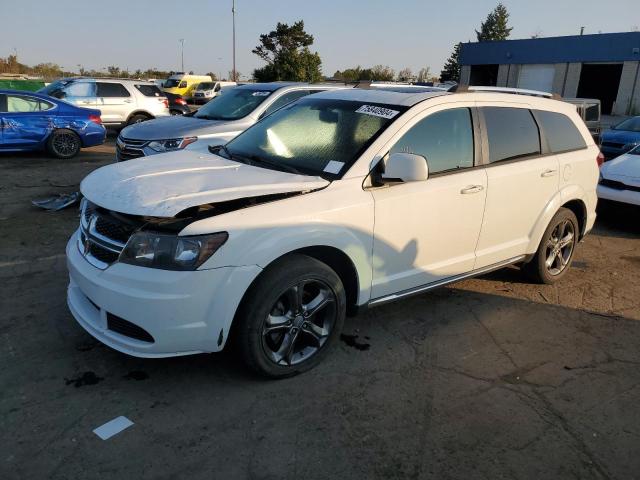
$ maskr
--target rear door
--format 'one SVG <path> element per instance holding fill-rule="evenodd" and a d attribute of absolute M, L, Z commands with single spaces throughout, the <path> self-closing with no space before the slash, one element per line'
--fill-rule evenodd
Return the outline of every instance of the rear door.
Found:
<path fill-rule="evenodd" d="M 486 143 L 488 163 L 486 167 L 488 186 L 485 212 L 476 253 L 477 259 L 475 268 L 480 268 L 498 263 L 525 254 L 536 223 L 559 188 L 559 169 L 558 158 L 550 153 L 541 140 L 540 131 L 533 114 L 526 106 L 510 107 L 483 106 L 479 103 L 483 130 L 486 134 Z"/>
<path fill-rule="evenodd" d="M 103 123 L 114 124 L 124 123 L 128 119 L 129 113 L 133 111 L 135 107 L 135 99 L 125 86 L 120 83 L 114 82 L 103 82 L 97 81 L 97 90 L 98 108 L 101 110 Z"/>
<path fill-rule="evenodd" d="M 24 94 L 6 94 L 0 102 L 0 115 L 2 127 L 2 136 L 0 142 L 1 147 L 7 149 L 36 147 L 45 140 L 53 128 L 56 111 L 56 105 L 51 102 Z"/>

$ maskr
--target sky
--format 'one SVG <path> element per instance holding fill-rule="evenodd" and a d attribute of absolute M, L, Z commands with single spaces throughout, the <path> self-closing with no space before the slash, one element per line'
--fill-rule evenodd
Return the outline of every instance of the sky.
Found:
<path fill-rule="evenodd" d="M 184 39 L 185 70 L 203 74 L 212 71 L 225 77 L 232 66 L 232 27 L 231 0 L 110 0 L 106 1 L 84 0 L 0 0 L 0 17 L 3 21 L 0 45 L 0 57 L 5 57 L 17 51 L 20 62 L 32 65 L 43 62 L 57 63 L 67 70 L 78 71 L 78 64 L 87 69 L 99 69 L 114 65 L 131 70 L 152 68 L 180 70 L 180 38 Z M 258 44 L 260 34 L 272 31 L 278 22 L 292 23 L 301 19 L 305 21 L 305 30 L 316 38 L 311 49 L 321 54 L 323 74 L 331 76 L 336 70 L 357 66 L 387 65 L 398 71 L 407 66 L 416 72 L 423 67 L 429 67 L 432 73 L 438 74 L 456 42 L 475 41 L 475 30 L 497 4 L 497 0 L 356 0 L 236 0 L 236 69 L 245 77 L 264 63 L 250 51 Z M 637 12 L 637 0 L 610 0 L 605 3 L 585 0 L 503 0 L 510 14 L 511 38 L 528 38 L 535 34 L 546 37 L 578 34 L 582 25 L 586 33 L 602 33 L 637 30 L 640 22 Z"/>

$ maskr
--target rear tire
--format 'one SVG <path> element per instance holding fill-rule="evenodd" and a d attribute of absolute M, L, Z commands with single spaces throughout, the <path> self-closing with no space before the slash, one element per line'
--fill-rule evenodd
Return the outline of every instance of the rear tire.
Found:
<path fill-rule="evenodd" d="M 325 264 L 313 258 L 298 254 L 291 254 L 266 269 L 246 293 L 235 320 L 236 341 L 243 359 L 247 366 L 261 375 L 273 378 L 289 377 L 311 369 L 320 363 L 337 340 L 342 330 L 346 313 L 346 296 L 343 284 L 337 274 Z"/>
<path fill-rule="evenodd" d="M 145 114 L 136 114 L 132 116 L 131 116 L 127 122 L 127 125 L 130 125 L 143 122 L 148 120 L 152 118 Z"/>
<path fill-rule="evenodd" d="M 538 250 L 532 260 L 522 268 L 530 278 L 538 283 L 553 284 L 562 278 L 568 271 L 572 261 L 579 234 L 579 226 L 576 216 L 570 209 L 560 208 L 550 222 L 542 237 Z"/>
<path fill-rule="evenodd" d="M 81 149 L 82 143 L 80 138 L 74 131 L 67 129 L 57 129 L 51 133 L 47 141 L 47 150 L 49 153 L 57 158 L 64 159 L 68 159 L 77 155 Z"/>
<path fill-rule="evenodd" d="M 182 112 L 178 110 L 170 110 L 170 115 L 174 116 L 177 115 L 183 115 L 183 112 Z"/>

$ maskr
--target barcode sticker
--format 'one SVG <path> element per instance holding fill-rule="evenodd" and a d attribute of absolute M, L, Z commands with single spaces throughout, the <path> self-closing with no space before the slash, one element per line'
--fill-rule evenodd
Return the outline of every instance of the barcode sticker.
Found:
<path fill-rule="evenodd" d="M 400 112 L 382 107 L 368 105 L 363 105 L 355 111 L 357 113 L 361 113 L 374 116 L 383 118 L 390 119 L 396 116 Z"/>
<path fill-rule="evenodd" d="M 344 166 L 344 162 L 334 161 L 329 161 L 326 166 L 325 166 L 323 171 L 327 173 L 336 174 L 338 174 L 343 167 Z"/>
<path fill-rule="evenodd" d="M 267 96 L 272 92 L 266 91 L 256 91 L 251 95 L 254 96 Z"/>

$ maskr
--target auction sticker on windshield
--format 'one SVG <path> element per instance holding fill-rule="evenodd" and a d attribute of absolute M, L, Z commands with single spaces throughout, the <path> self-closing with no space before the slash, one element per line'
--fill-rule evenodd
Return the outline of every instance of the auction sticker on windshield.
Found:
<path fill-rule="evenodd" d="M 376 106 L 368 105 L 363 105 L 355 111 L 357 113 L 361 113 L 374 116 L 383 118 L 390 119 L 396 116 L 400 112 L 394 110 Z"/>
<path fill-rule="evenodd" d="M 268 91 L 255 91 L 257 92 L 253 92 L 252 96 L 267 96 L 272 92 Z"/>

